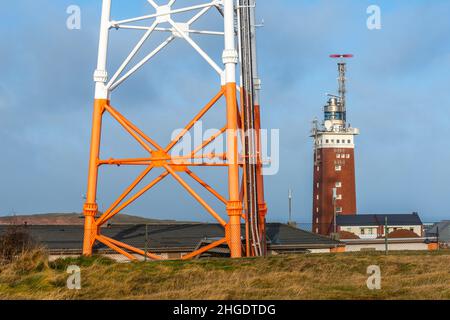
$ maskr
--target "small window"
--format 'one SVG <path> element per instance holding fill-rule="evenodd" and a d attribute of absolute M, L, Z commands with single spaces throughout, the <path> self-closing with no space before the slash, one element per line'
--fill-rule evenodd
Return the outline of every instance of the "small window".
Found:
<path fill-rule="evenodd" d="M 347 154 L 346 157 L 348 160 L 350 158 L 350 154 Z"/>
<path fill-rule="evenodd" d="M 340 156 L 342 155 L 338 154 L 335 156 L 339 159 L 342 157 Z"/>
<path fill-rule="evenodd" d="M 333 140 L 332 138 L 331 143 L 334 143 L 334 139 Z"/>
<path fill-rule="evenodd" d="M 342 207 L 337 207 L 336 210 L 337 213 L 342 213 Z"/>
<path fill-rule="evenodd" d="M 351 144 L 351 140 L 347 140 L 348 143 Z"/>
<path fill-rule="evenodd" d="M 320 223 L 319 222 L 319 220 L 320 219 L 316 218 L 316 224 Z"/>
<path fill-rule="evenodd" d="M 365 229 L 364 228 L 360 228 L 360 234 L 363 235 L 365 234 Z"/>
<path fill-rule="evenodd" d="M 320 184 L 318 183 L 316 185 L 318 189 L 320 186 Z"/>
<path fill-rule="evenodd" d="M 318 167 L 317 165 L 317 171 L 321 170 L 320 169 L 319 165 Z"/>
<path fill-rule="evenodd" d="M 342 183 L 340 182 L 336 182 L 335 185 L 336 188 L 338 188 L 342 187 Z"/>
<path fill-rule="evenodd" d="M 316 213 L 319 213 L 319 209 L 320 208 L 316 207 Z"/>
<path fill-rule="evenodd" d="M 335 167 L 335 171 L 342 171 L 342 169 L 341 165 L 336 165 Z"/>
<path fill-rule="evenodd" d="M 337 201 L 338 200 L 342 200 L 342 195 L 340 194 L 336 196 Z"/>
<path fill-rule="evenodd" d="M 319 200 L 319 195 L 318 196 L 317 194 L 316 199 Z"/>
<path fill-rule="evenodd" d="M 319 233 L 319 229 L 320 228 L 316 227 L 316 233 Z"/>
<path fill-rule="evenodd" d="M 326 143 L 328 144 L 329 143 L 329 139 L 326 139 Z"/>
<path fill-rule="evenodd" d="M 340 143 L 340 139 L 339 140 L 338 138 L 337 143 Z"/>

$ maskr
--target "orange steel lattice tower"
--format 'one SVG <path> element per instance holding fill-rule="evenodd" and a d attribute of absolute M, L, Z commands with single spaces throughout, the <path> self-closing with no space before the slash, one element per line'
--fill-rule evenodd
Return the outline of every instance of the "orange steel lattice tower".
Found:
<path fill-rule="evenodd" d="M 130 246 L 130 245 L 102 235 L 101 227 L 111 219 L 168 176 L 171 176 L 224 227 L 224 237 L 194 252 L 184 255 L 182 259 L 192 258 L 220 245 L 227 244 L 232 258 L 261 254 L 242 244 L 241 226 L 243 220 L 246 225 L 249 220 L 249 211 L 245 204 L 244 198 L 249 197 L 243 189 L 247 178 L 240 174 L 246 163 L 242 159 L 248 158 L 246 154 L 240 155 L 239 150 L 244 120 L 238 104 L 239 97 L 236 81 L 236 69 L 240 62 L 235 25 L 235 20 L 241 7 L 232 0 L 214 0 L 204 3 L 182 8 L 173 8 L 176 0 L 169 0 L 166 5 L 160 5 L 152 0 L 145 1 L 155 10 L 152 14 L 116 21 L 111 20 L 111 0 L 103 0 L 97 69 L 94 74 L 95 88 L 95 96 L 86 201 L 83 209 L 85 220 L 83 254 L 88 256 L 92 254 L 94 243 L 99 242 L 132 260 L 140 256 L 146 256 L 152 259 L 162 259 L 158 255 Z M 164 147 L 159 144 L 112 106 L 110 96 L 115 89 L 175 39 L 183 39 L 218 73 L 221 85 L 216 95 L 203 107 L 177 136 Z M 109 113 L 140 145 L 148 154 L 147 158 L 112 159 L 103 160 L 100 156 L 102 121 L 104 113 Z M 105 165 L 125 165 L 142 166 L 144 170 L 103 213 L 99 213 L 97 204 L 98 178 L 99 168 Z M 222 129 L 194 149 L 189 156 L 171 156 L 170 152 L 206 113 L 223 97 L 226 103 L 226 124 Z M 132 29 L 145 31 L 142 37 L 114 74 L 110 78 L 107 69 L 109 33 L 115 29 Z M 228 198 L 220 194 L 189 169 L 190 166 L 218 166 L 227 168 Z M 224 36 L 224 48 L 222 57 L 224 68 L 220 67 L 192 38 L 190 34 Z M 169 34 L 168 38 L 129 70 L 125 70 L 153 32 L 165 32 Z M 223 18 L 223 31 L 192 30 L 191 25 L 208 12 L 215 9 L 219 12 L 218 17 Z M 191 178 L 220 200 L 225 206 L 228 218 L 224 218 L 203 199 L 185 180 L 184 176 Z M 265 237 L 264 226 L 266 207 L 264 201 L 258 133 L 256 137 L 259 196 L 256 200 L 262 210 L 255 213 L 261 217 L 258 231 L 259 235 Z M 225 154 L 197 155 L 207 146 L 222 134 L 226 136 L 227 145 Z M 162 168 L 165 172 L 136 192 L 137 187 L 154 168 Z M 217 164 L 203 163 L 192 163 L 189 159 L 210 157 L 222 159 L 222 163 Z M 194 16 L 187 22 L 178 22 L 174 20 L 177 14 L 192 12 Z M 257 103 L 256 126 L 260 127 L 259 100 L 255 99 Z M 149 27 L 132 23 L 150 21 Z M 248 72 L 243 67 L 240 72 Z M 160 25 L 170 25 L 165 28 Z"/>

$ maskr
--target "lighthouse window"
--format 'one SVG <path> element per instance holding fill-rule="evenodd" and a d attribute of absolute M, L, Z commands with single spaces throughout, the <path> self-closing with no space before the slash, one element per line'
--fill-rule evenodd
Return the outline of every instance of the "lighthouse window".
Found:
<path fill-rule="evenodd" d="M 341 171 L 342 169 L 341 165 L 336 165 L 335 167 L 335 171 Z"/>
<path fill-rule="evenodd" d="M 329 139 L 326 139 L 326 143 L 328 144 L 329 143 Z"/>
<path fill-rule="evenodd" d="M 350 144 L 351 142 L 351 140 L 346 141 Z"/>
<path fill-rule="evenodd" d="M 340 140 L 338 138 L 337 143 L 340 143 Z"/>
<path fill-rule="evenodd" d="M 342 155 L 338 154 L 336 156 L 338 159 L 342 157 L 340 156 Z"/>
<path fill-rule="evenodd" d="M 319 200 L 319 195 L 318 196 L 317 194 L 316 199 Z"/>
<path fill-rule="evenodd" d="M 333 140 L 332 138 L 331 143 L 334 143 L 334 139 Z"/>
<path fill-rule="evenodd" d="M 339 188 L 342 187 L 342 183 L 340 182 L 336 182 L 335 186 L 337 187 L 335 188 Z"/>
<path fill-rule="evenodd" d="M 342 207 L 337 207 L 336 209 L 336 213 L 342 213 Z"/>
<path fill-rule="evenodd" d="M 348 154 L 346 156 L 348 160 L 350 158 L 350 154 Z"/>
<path fill-rule="evenodd" d="M 342 200 L 342 195 L 337 195 L 336 198 L 338 200 Z"/>

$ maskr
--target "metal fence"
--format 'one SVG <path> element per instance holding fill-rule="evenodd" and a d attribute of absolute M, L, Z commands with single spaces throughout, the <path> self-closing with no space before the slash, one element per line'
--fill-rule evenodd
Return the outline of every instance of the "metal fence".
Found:
<path fill-rule="evenodd" d="M 338 252 L 383 252 L 387 254 L 391 251 L 432 251 L 446 248 L 445 242 L 440 241 L 439 232 L 434 232 L 434 223 L 424 223 L 423 225 L 409 226 L 394 225 L 386 221 L 383 225 L 373 226 L 335 226 L 329 224 L 293 223 L 287 223 L 290 227 L 306 231 L 304 234 L 291 233 L 284 229 L 275 235 L 273 232 L 268 232 L 267 239 L 269 246 L 283 241 L 299 248 L 315 248 L 324 243 L 335 243 L 335 247 L 342 248 Z M 227 257 L 230 253 L 226 243 L 215 246 L 214 244 L 225 236 L 221 225 L 209 224 L 167 225 L 150 224 L 146 225 L 110 226 L 101 232 L 139 249 L 145 253 L 144 257 L 140 256 L 140 260 L 149 260 L 147 253 L 155 254 L 164 259 L 179 259 L 193 251 L 203 248 L 212 247 L 196 257 Z M 119 260 L 125 258 L 99 243 L 95 249 L 103 253 L 107 253 Z M 327 252 L 323 250 L 296 249 L 291 252 L 306 253 L 304 252 Z M 243 247 L 245 242 L 243 231 Z"/>
<path fill-rule="evenodd" d="M 448 249 L 448 239 L 441 237 L 441 230 L 433 223 L 426 223 L 416 226 L 399 226 L 391 225 L 388 220 L 384 225 L 376 226 L 339 226 L 335 229 L 333 225 L 328 224 L 294 223 L 268 223 L 267 241 L 269 248 L 284 246 L 283 253 L 334 252 L 330 248 L 337 252 L 366 252 L 375 251 L 388 253 L 394 251 L 420 250 L 425 251 L 444 249 Z M 218 224 L 193 223 L 173 224 L 148 224 L 108 225 L 101 228 L 101 233 L 107 239 L 114 240 L 112 247 L 98 241 L 94 247 L 94 253 L 108 256 L 118 261 L 129 261 L 130 255 L 140 260 L 151 260 L 155 257 L 163 259 L 179 259 L 195 251 L 201 250 L 200 254 L 191 257 L 230 257 L 230 251 L 224 238 L 224 228 Z M 53 257 L 63 256 L 80 255 L 83 241 L 83 225 L 75 226 L 25 226 L 20 230 L 27 230 L 35 241 L 47 247 Z M 245 227 L 241 225 L 243 253 L 245 251 Z M 0 226 L 0 235 L 8 230 L 7 226 Z M 269 254 L 279 253 L 271 248 Z M 121 249 L 123 253 L 118 252 L 114 247 Z M 447 230 L 442 234 L 448 234 Z M 122 254 L 127 253 L 128 257 Z"/>

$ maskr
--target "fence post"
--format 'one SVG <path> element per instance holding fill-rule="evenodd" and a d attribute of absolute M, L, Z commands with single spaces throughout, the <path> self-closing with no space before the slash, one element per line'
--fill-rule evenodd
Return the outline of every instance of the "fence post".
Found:
<path fill-rule="evenodd" d="M 144 261 L 147 262 L 147 258 L 148 244 L 148 224 L 145 224 L 145 245 L 144 250 L 145 254 L 144 257 Z"/>
<path fill-rule="evenodd" d="M 385 218 L 385 227 L 384 225 L 385 233 L 385 253 L 387 256 L 388 252 L 388 219 L 386 215 Z"/>
<path fill-rule="evenodd" d="M 436 236 L 437 246 L 437 250 L 441 249 L 440 248 L 439 235 L 439 227 L 437 224 L 436 229 L 437 227 L 436 232 Z"/>

